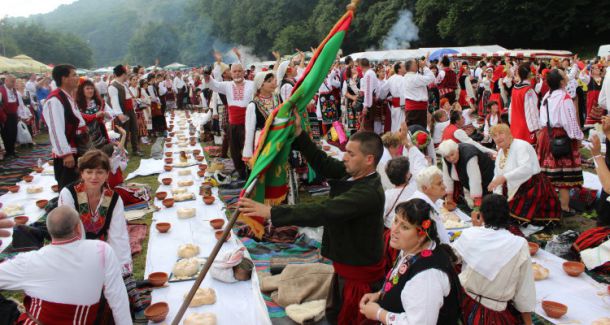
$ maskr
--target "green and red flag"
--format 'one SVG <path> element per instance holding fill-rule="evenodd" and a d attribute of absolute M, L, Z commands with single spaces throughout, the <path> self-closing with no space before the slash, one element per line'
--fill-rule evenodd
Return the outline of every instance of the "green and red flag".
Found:
<path fill-rule="evenodd" d="M 308 127 L 306 106 L 312 99 L 327 76 L 341 46 L 354 15 L 353 5 L 335 25 L 327 36 L 317 48 L 304 73 L 293 89 L 289 99 L 275 108 L 267 119 L 265 125 L 258 142 L 257 148 L 251 160 L 253 164 L 252 171 L 241 193 L 240 198 L 246 194 L 246 190 L 257 180 L 249 197 L 256 201 L 273 205 L 278 205 L 285 199 L 288 189 L 287 181 L 288 159 L 294 139 L 295 117 L 293 113 L 296 109 L 300 117 L 305 131 Z M 248 225 L 256 237 L 260 239 L 264 234 L 264 219 L 260 217 L 247 217 L 241 213 L 240 220 Z"/>

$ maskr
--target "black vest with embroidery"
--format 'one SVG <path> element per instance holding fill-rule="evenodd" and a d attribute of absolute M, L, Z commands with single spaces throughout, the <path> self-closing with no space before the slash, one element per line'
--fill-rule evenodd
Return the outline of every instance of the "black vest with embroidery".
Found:
<path fill-rule="evenodd" d="M 473 145 L 464 143 L 458 143 L 459 159 L 456 165 L 458 178 L 462 186 L 469 190 L 470 190 L 469 177 L 467 170 L 467 164 L 472 157 L 477 157 L 482 183 L 483 196 L 489 193 L 487 189 L 489 184 L 492 180 L 494 175 L 494 163 L 491 159 L 488 154 L 481 151 Z M 445 163 L 447 164 L 449 175 L 451 175 L 454 164 L 450 164 L 445 158 Z"/>
<path fill-rule="evenodd" d="M 108 231 L 112 220 L 113 212 L 119 197 L 118 193 L 114 192 L 106 215 L 103 217 L 105 218 L 103 226 L 97 233 L 90 232 L 86 232 L 85 235 L 86 239 L 94 239 L 98 240 L 107 241 L 108 239 Z M 77 194 L 74 185 L 79 183 L 77 182 L 67 186 L 73 198 L 75 207 L 78 209 L 79 204 Z M 103 194 L 101 198 L 103 200 Z"/>

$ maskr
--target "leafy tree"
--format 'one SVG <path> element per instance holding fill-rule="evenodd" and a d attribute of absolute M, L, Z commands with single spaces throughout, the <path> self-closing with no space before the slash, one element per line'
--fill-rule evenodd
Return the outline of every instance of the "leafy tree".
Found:
<path fill-rule="evenodd" d="M 179 54 L 179 36 L 177 32 L 173 27 L 158 23 L 153 23 L 138 30 L 129 42 L 128 59 L 132 62 L 139 64 L 148 65 L 154 64 L 157 58 L 162 66 L 177 61 Z"/>

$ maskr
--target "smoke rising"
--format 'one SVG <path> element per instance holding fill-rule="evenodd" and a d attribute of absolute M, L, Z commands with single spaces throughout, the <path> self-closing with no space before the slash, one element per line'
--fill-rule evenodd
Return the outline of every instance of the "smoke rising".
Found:
<path fill-rule="evenodd" d="M 413 21 L 413 14 L 408 10 L 403 10 L 399 12 L 399 18 L 395 24 L 392 27 L 382 42 L 382 46 L 384 50 L 402 49 L 406 49 L 410 47 L 410 42 L 418 40 L 418 34 L 419 30 Z"/>

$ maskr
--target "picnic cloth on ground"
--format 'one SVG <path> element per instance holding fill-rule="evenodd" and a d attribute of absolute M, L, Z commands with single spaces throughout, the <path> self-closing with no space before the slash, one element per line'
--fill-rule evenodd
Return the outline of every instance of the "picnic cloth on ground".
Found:
<path fill-rule="evenodd" d="M 158 174 L 164 171 L 164 161 L 160 159 L 159 160 L 155 159 L 142 159 L 138 168 L 127 176 L 124 181 L 134 178 L 138 176 L 147 176 L 151 175 Z"/>
<path fill-rule="evenodd" d="M 286 266 L 281 274 L 272 276 L 263 277 L 261 280 L 261 291 L 266 292 L 272 292 L 271 295 L 273 301 L 284 307 L 294 304 L 299 304 L 314 300 L 326 299 L 334 273 L 334 268 L 330 265 L 319 263 L 313 264 L 291 264 Z"/>

